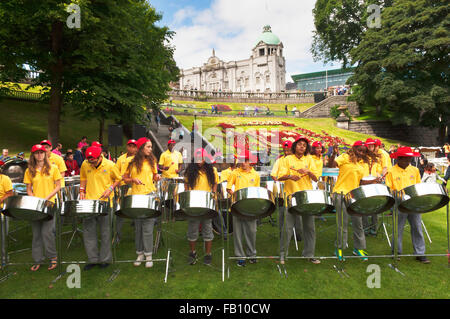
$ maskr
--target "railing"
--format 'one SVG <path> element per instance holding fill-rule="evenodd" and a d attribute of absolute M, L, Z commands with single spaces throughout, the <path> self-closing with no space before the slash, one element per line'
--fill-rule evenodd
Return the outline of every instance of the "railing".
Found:
<path fill-rule="evenodd" d="M 38 101 L 40 100 L 42 95 L 41 93 L 29 92 L 21 90 L 8 90 L 10 91 L 6 91 L 3 95 L 5 97 L 23 100 L 32 101 Z"/>
<path fill-rule="evenodd" d="M 274 93 L 258 92 L 254 93 L 248 92 L 233 92 L 211 91 L 187 90 L 177 90 L 175 89 L 169 92 L 170 96 L 184 97 L 197 98 L 225 98 L 248 99 L 263 99 L 267 100 L 276 99 L 290 99 L 295 100 L 301 98 L 310 97 L 314 97 L 314 94 L 320 93 L 323 94 L 323 91 L 319 92 L 278 92 Z"/>

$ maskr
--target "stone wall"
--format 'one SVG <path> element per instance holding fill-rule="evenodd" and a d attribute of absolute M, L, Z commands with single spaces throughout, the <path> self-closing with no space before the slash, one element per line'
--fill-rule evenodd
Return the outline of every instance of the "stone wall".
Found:
<path fill-rule="evenodd" d="M 438 139 L 439 134 L 438 129 L 432 129 L 424 127 L 400 125 L 394 126 L 388 121 L 383 121 L 369 120 L 367 121 L 351 121 L 349 124 L 349 130 L 365 134 L 373 135 L 385 138 L 400 140 L 414 144 L 418 144 L 422 146 L 439 146 Z"/>
<path fill-rule="evenodd" d="M 332 96 L 318 103 L 301 114 L 301 117 L 310 118 L 326 118 L 330 117 L 330 109 L 336 105 L 346 105 L 349 111 L 352 116 L 359 116 L 359 110 L 358 106 L 356 102 L 347 101 L 348 96 L 342 95 L 340 96 Z"/>

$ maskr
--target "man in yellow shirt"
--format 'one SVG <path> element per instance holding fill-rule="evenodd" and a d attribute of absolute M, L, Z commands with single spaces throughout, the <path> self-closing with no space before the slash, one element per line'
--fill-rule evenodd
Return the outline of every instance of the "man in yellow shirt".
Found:
<path fill-rule="evenodd" d="M 235 257 L 250 257 L 249 263 L 256 263 L 256 242 L 257 220 L 246 220 L 233 215 L 233 226 L 234 248 Z M 251 166 L 250 162 L 256 163 L 256 160 L 248 150 L 241 154 L 238 158 L 240 161 L 238 168 L 233 171 L 228 180 L 227 187 L 227 191 L 231 196 L 233 193 L 232 186 L 234 185 L 235 189 L 234 191 L 249 187 L 260 187 L 260 176 Z M 245 259 L 240 259 L 236 262 L 238 266 L 242 267 L 246 264 Z M 245 250 L 243 244 L 244 239 L 246 242 Z"/>
<path fill-rule="evenodd" d="M 309 141 L 305 136 L 300 136 L 292 145 L 292 155 L 287 156 L 284 160 L 279 175 L 278 181 L 285 181 L 285 191 L 287 195 L 291 195 L 297 192 L 305 190 L 313 190 L 312 181 L 317 182 L 317 177 L 314 173 L 316 170 L 314 161 L 310 155 L 310 148 Z M 302 255 L 309 258 L 312 263 L 319 264 L 320 260 L 313 258 L 315 253 L 315 227 L 314 216 L 302 215 L 303 232 L 303 236 L 305 243 Z M 287 212 L 285 219 L 286 225 L 285 234 L 282 234 L 280 242 L 280 261 L 283 263 L 288 254 L 288 249 L 291 237 L 292 238 L 295 219 L 296 216 Z"/>
<path fill-rule="evenodd" d="M 0 174 L 0 209 L 3 208 L 3 202 L 9 197 L 13 195 L 13 191 L 12 182 L 10 178 L 6 175 L 2 174 Z M 4 163 L 4 162 L 0 160 L 0 167 L 5 164 Z"/>
<path fill-rule="evenodd" d="M 102 149 L 98 147 L 90 147 L 86 151 L 86 160 L 82 165 L 80 172 L 80 199 L 98 200 L 112 202 L 113 192 L 114 188 L 120 183 L 121 177 L 113 162 L 108 160 L 101 155 Z M 83 237 L 86 251 L 89 263 L 83 268 L 88 271 L 99 263 L 101 268 L 106 268 L 112 260 L 111 245 L 111 238 L 109 216 L 88 217 L 83 220 L 84 232 Z M 100 227 L 101 239 L 101 248 L 99 253 L 97 242 L 97 223 Z"/>
<path fill-rule="evenodd" d="M 413 157 L 419 157 L 421 153 L 414 153 L 410 147 L 399 147 L 397 151 L 390 156 L 397 159 L 397 163 L 388 173 L 386 177 L 386 184 L 392 191 L 399 191 L 409 186 L 416 184 L 421 183 L 421 177 L 418 169 L 410 164 Z M 417 255 L 416 260 L 426 264 L 431 262 L 424 256 L 425 252 L 425 242 L 422 230 L 421 218 L 421 214 L 410 214 L 404 213 L 398 210 L 398 253 L 402 255 L 402 243 L 404 226 L 407 219 L 410 225 L 412 242 L 414 251 L 414 255 Z"/>
<path fill-rule="evenodd" d="M 176 142 L 173 140 L 168 140 L 168 150 L 161 154 L 159 162 L 159 168 L 162 172 L 162 178 L 173 178 L 177 177 L 181 169 L 181 166 L 183 162 L 182 158 L 182 154 L 174 149 Z"/>
<path fill-rule="evenodd" d="M 39 143 L 44 146 L 47 153 L 48 160 L 49 160 L 51 164 L 56 166 L 61 174 L 62 177 L 61 182 L 61 188 L 65 188 L 65 182 L 64 177 L 67 170 L 64 159 L 60 156 L 52 152 L 52 146 L 51 142 L 47 140 L 44 140 Z"/>

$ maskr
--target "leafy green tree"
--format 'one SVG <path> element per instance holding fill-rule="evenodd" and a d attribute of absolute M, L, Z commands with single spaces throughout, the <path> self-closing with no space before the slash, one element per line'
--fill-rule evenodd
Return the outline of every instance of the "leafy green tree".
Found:
<path fill-rule="evenodd" d="M 70 102 L 84 118 L 95 117 L 102 123 L 108 118 L 120 121 L 125 113 L 127 122 L 133 122 L 142 112 L 145 105 L 164 100 L 169 89 L 168 83 L 176 79 L 178 70 L 173 59 L 173 49 L 166 44 L 174 34 L 165 27 L 159 27 L 154 24 L 162 17 L 144 0 L 120 0 L 116 1 L 102 0 L 50 0 L 44 1 L 20 0 L 5 0 L 0 2 L 0 18 L 3 24 L 0 33 L 0 80 L 10 80 L 17 81 L 23 77 L 22 64 L 28 64 L 34 69 L 44 71 L 34 82 L 35 85 L 46 85 L 50 87 L 49 95 L 48 138 L 55 143 L 59 138 L 60 115 L 64 104 Z M 72 2 L 80 6 L 81 18 L 81 29 L 69 28 L 66 23 L 69 13 L 65 11 Z"/>
<path fill-rule="evenodd" d="M 358 65 L 353 76 L 349 80 L 349 84 L 358 84 L 358 88 L 355 99 L 361 104 L 376 105 L 379 113 L 384 108 L 394 114 L 390 121 L 394 124 L 420 125 L 433 128 L 439 128 L 441 142 L 443 142 L 446 128 L 450 121 L 450 88 L 449 84 L 450 56 L 449 52 L 450 44 L 450 3 L 445 0 L 397 0 L 392 6 L 384 10 L 382 16 L 382 29 L 368 29 L 358 46 L 351 51 L 352 62 Z"/>

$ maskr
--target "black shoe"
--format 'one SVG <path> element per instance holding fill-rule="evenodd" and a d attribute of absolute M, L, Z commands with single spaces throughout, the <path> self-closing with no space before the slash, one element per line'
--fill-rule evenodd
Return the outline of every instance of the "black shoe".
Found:
<path fill-rule="evenodd" d="M 98 266 L 103 269 L 108 267 L 111 265 L 108 263 L 103 263 Z"/>
<path fill-rule="evenodd" d="M 249 259 L 249 263 L 252 264 L 256 264 L 257 263 L 257 259 L 255 258 L 251 258 L 253 259 Z"/>
<path fill-rule="evenodd" d="M 197 252 L 190 252 L 189 255 L 188 262 L 190 265 L 194 265 L 197 261 Z"/>
<path fill-rule="evenodd" d="M 92 269 L 94 267 L 98 265 L 96 264 L 86 264 L 83 269 L 84 271 L 88 271 Z"/>
<path fill-rule="evenodd" d="M 419 256 L 415 258 L 417 259 L 415 260 L 419 261 L 424 264 L 428 264 L 432 262 L 429 260 L 424 256 Z"/>
<path fill-rule="evenodd" d="M 209 256 L 208 254 L 204 256 L 204 264 L 209 265 L 212 263 L 212 257 L 209 253 Z"/>

